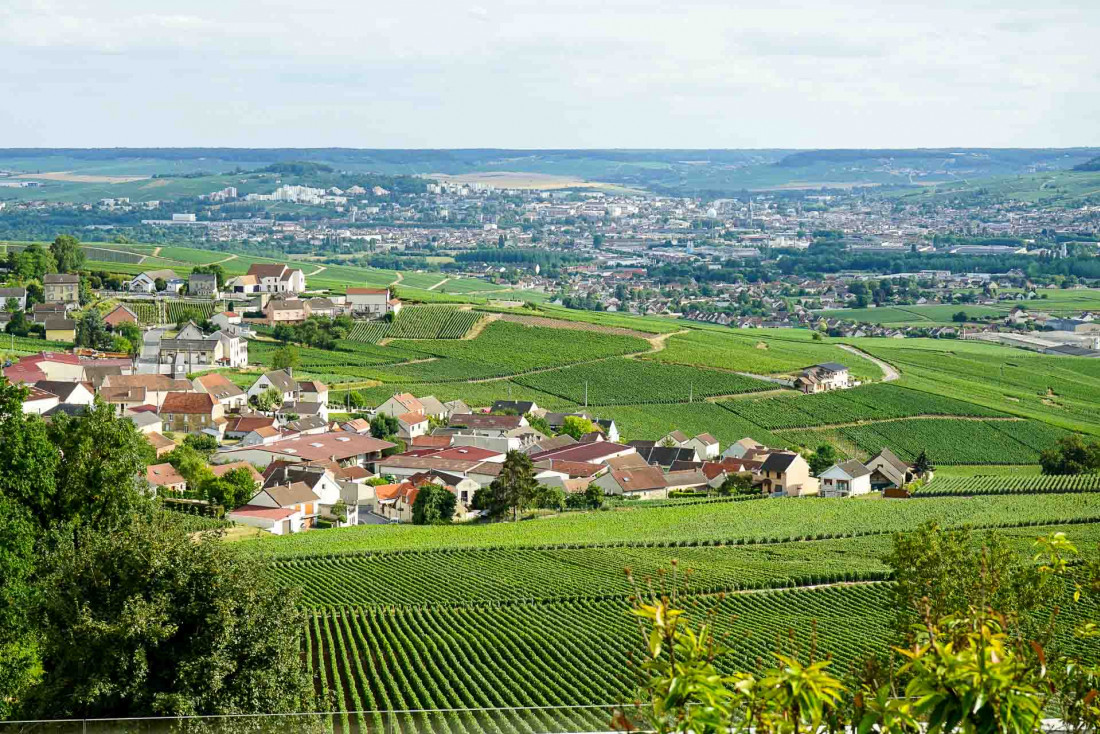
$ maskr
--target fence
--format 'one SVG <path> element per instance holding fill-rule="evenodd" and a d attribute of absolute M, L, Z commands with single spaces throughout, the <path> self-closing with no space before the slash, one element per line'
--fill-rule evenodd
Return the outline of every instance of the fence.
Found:
<path fill-rule="evenodd" d="M 636 729 L 641 721 L 640 711 L 633 706 L 593 705 L 589 706 L 569 706 L 355 712 L 187 717 L 46 720 L 42 721 L 0 721 L 0 734 L 232 734 L 248 732 L 300 734 L 533 734 L 591 734 Z"/>

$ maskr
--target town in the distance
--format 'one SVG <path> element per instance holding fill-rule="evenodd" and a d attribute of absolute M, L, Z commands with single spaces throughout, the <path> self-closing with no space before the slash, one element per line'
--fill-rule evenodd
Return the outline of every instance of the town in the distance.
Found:
<path fill-rule="evenodd" d="M 1100 446 L 1100 149 L 960 149 L 876 151 L 416 151 L 188 149 L 0 150 L 0 664 L 0 734 L 7 719 L 166 717 L 293 715 L 301 731 L 507 732 L 658 731 L 821 731 L 940 732 L 1038 732 L 1044 711 L 1083 732 L 1096 729 Z M 985 710 L 970 685 L 935 677 L 980 658 L 996 670 L 966 680 L 1014 680 L 1012 694 L 1040 723 L 990 728 L 1010 716 Z M 917 704 L 933 689 L 973 705 L 951 728 Z M 698 688 L 672 700 L 671 648 Z M 825 694 L 797 705 L 780 696 L 805 675 Z M 700 719 L 701 700 L 733 719 Z M 684 609 L 702 637 L 673 622 Z M 719 657 L 708 634 L 732 641 Z"/>

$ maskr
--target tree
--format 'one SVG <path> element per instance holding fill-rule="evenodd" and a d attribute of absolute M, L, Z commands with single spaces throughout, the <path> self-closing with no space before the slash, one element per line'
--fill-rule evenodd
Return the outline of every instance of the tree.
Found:
<path fill-rule="evenodd" d="M 538 417 L 529 413 L 524 416 L 527 420 L 530 427 L 546 436 L 554 436 L 554 431 L 544 417 Z"/>
<path fill-rule="evenodd" d="M 413 523 L 419 525 L 436 524 L 450 522 L 453 517 L 457 503 L 454 493 L 442 486 L 428 482 L 420 487 L 413 505 Z"/>
<path fill-rule="evenodd" d="M 268 387 L 256 397 L 256 408 L 262 412 L 272 412 L 281 407 L 283 402 L 283 393 L 273 387 Z"/>
<path fill-rule="evenodd" d="M 586 504 L 589 509 L 598 509 L 603 506 L 604 494 L 602 489 L 594 483 L 590 483 L 586 488 L 584 494 Z"/>
<path fill-rule="evenodd" d="M 956 323 L 964 323 L 968 321 L 968 314 L 964 311 L 960 311 L 952 314 L 952 321 Z"/>
<path fill-rule="evenodd" d="M 152 512 L 135 517 L 122 533 L 86 528 L 51 553 L 49 570 L 40 585 L 42 679 L 25 697 L 23 715 L 33 717 L 105 717 L 285 713 L 309 710 L 312 703 L 300 656 L 304 619 L 294 591 L 275 582 L 262 561 L 253 560 L 210 537 L 194 540 L 184 528 Z"/>
<path fill-rule="evenodd" d="M 109 332 L 101 314 L 97 308 L 89 308 L 77 322 L 75 333 L 75 342 L 77 346 L 100 350 L 110 350 L 113 345 L 113 337 Z"/>
<path fill-rule="evenodd" d="M 213 264 L 196 266 L 191 270 L 192 274 L 212 274 L 216 276 L 216 284 L 219 289 L 223 288 L 225 281 L 225 272 L 220 264 L 215 263 Z M 232 311 L 232 305 L 227 309 Z"/>
<path fill-rule="evenodd" d="M 727 476 L 718 489 L 718 494 L 722 496 L 755 494 L 756 492 L 753 487 L 753 475 L 749 472 L 737 472 Z"/>
<path fill-rule="evenodd" d="M 398 433 L 399 427 L 399 423 L 396 417 L 390 416 L 379 412 L 371 421 L 370 426 L 370 430 L 372 437 L 379 439 L 388 439 Z"/>
<path fill-rule="evenodd" d="M 273 352 L 271 359 L 271 366 L 273 370 L 292 370 L 300 367 L 300 357 L 297 349 L 289 346 L 285 346 Z"/>
<path fill-rule="evenodd" d="M 595 424 L 589 419 L 579 416 L 566 416 L 563 421 L 562 429 L 561 433 L 567 435 L 579 440 L 582 436 L 597 430 Z"/>
<path fill-rule="evenodd" d="M 815 476 L 819 475 L 833 465 L 839 460 L 839 455 L 836 449 L 830 444 L 821 444 L 816 449 L 809 459 L 809 463 L 811 474 Z"/>
<path fill-rule="evenodd" d="M 1064 438 L 1059 439 L 1054 447 L 1044 450 L 1040 454 L 1039 462 L 1043 474 L 1053 475 L 1091 474 L 1100 471 L 1100 442 L 1093 441 L 1087 444 L 1079 434 L 1072 434 Z"/>
<path fill-rule="evenodd" d="M 183 444 L 193 449 L 207 457 L 213 454 L 218 448 L 220 444 L 215 437 L 208 434 L 189 434 L 184 439 Z"/>
<path fill-rule="evenodd" d="M 213 474 L 208 465 L 206 456 L 190 446 L 184 444 L 177 447 L 164 457 L 186 481 L 190 489 L 200 490 L 206 481 L 212 478 Z"/>
<path fill-rule="evenodd" d="M 218 477 L 212 475 L 203 481 L 199 489 L 204 497 L 213 504 L 219 505 L 227 511 L 231 511 L 244 504 L 256 493 L 257 485 L 252 473 L 246 467 L 238 467 Z"/>
<path fill-rule="evenodd" d="M 57 265 L 51 253 L 38 244 L 30 244 L 15 257 L 15 272 L 24 282 L 32 280 L 41 281 L 46 274 L 57 272 Z"/>
<path fill-rule="evenodd" d="M 476 508 L 483 510 L 492 518 L 497 518 L 511 507 L 514 520 L 518 519 L 518 511 L 537 493 L 538 483 L 534 476 L 534 469 L 530 456 L 514 450 L 508 452 L 499 474 L 495 480 L 490 484 L 488 496 L 482 498 L 483 506 Z M 477 494 L 475 494 L 475 507 L 477 502 Z"/>
<path fill-rule="evenodd" d="M 33 576 L 36 564 L 35 549 L 36 528 L 28 512 L 14 500 L 0 493 L 0 721 L 12 717 L 12 704 L 34 680 L 37 666 L 37 647 L 30 617 L 33 594 Z"/>
<path fill-rule="evenodd" d="M 6 298 L 5 307 L 5 312 L 13 314 L 21 309 L 20 308 L 18 299 L 12 297 Z"/>
<path fill-rule="evenodd" d="M 154 281 L 154 288 L 156 292 L 162 292 L 166 290 L 167 284 L 165 280 L 161 277 L 157 277 Z"/>
<path fill-rule="evenodd" d="M 6 332 L 21 337 L 25 337 L 30 333 L 31 323 L 27 320 L 25 312 L 21 310 L 13 312 L 10 320 L 5 327 Z"/>
<path fill-rule="evenodd" d="M 85 261 L 85 252 L 79 245 L 79 241 L 76 237 L 69 235 L 58 235 L 50 246 L 49 251 L 56 264 L 57 272 L 64 273 L 76 273 L 82 268 Z"/>
<path fill-rule="evenodd" d="M 913 464 L 914 473 L 918 477 L 923 477 L 935 469 L 925 450 L 923 448 Z"/>

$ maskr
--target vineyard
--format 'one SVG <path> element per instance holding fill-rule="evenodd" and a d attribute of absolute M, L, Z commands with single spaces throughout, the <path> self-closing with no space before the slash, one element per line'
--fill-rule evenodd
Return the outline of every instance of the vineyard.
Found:
<path fill-rule="evenodd" d="M 84 252 L 88 260 L 100 262 L 135 264 L 139 264 L 144 260 L 144 256 L 138 253 L 122 250 L 82 245 L 81 248 Z"/>
<path fill-rule="evenodd" d="M 614 359 L 516 378 L 518 383 L 580 403 L 587 399 L 588 405 L 616 405 L 651 403 L 679 403 L 711 396 L 728 395 L 772 389 L 774 384 L 732 373 L 632 359 Z"/>
<path fill-rule="evenodd" d="M 970 495 L 1067 493 L 1080 492 L 1100 492 L 1100 475 L 1086 474 L 1082 475 L 1047 476 L 992 476 L 946 477 L 937 478 L 917 490 L 915 497 L 932 497 Z"/>
<path fill-rule="evenodd" d="M 420 527 L 411 525 L 360 526 L 329 533 L 300 533 L 288 536 L 273 536 L 241 542 L 242 550 L 285 559 L 400 550 L 419 551 L 447 548 L 555 548 L 579 544 L 677 544 L 742 544 L 795 539 L 820 539 L 848 535 L 912 530 L 930 519 L 946 526 L 971 525 L 1010 526 L 1033 523 L 1086 521 L 1100 518 L 1100 494 L 1078 493 L 1044 496 L 949 497 L 930 502 L 897 502 L 832 499 L 757 501 L 654 508 L 631 508 L 598 513 L 567 513 L 533 522 Z"/>
<path fill-rule="evenodd" d="M 983 420 L 915 418 L 868 423 L 831 429 L 782 430 L 777 432 L 785 441 L 810 448 L 829 440 L 858 458 L 868 458 L 886 446 L 904 460 L 912 461 L 924 450 L 934 463 L 951 464 L 1028 464 L 1038 462 L 1038 452 L 1053 445 L 1069 432 L 1035 421 L 1013 420 Z"/>
<path fill-rule="evenodd" d="M 755 400 L 740 400 L 719 402 L 721 406 L 750 421 L 770 430 L 806 427 L 919 416 L 1004 417 L 1002 412 L 959 400 L 885 383 L 879 383 L 852 389 L 802 396 L 788 396 Z"/>
<path fill-rule="evenodd" d="M 165 302 L 167 319 L 167 323 L 177 323 L 184 318 L 199 320 L 207 320 L 220 310 L 220 305 L 212 301 L 195 301 L 169 300 Z"/>
<path fill-rule="evenodd" d="M 349 336 L 349 340 L 368 343 L 376 343 L 386 338 L 399 339 L 462 339 L 482 316 L 472 311 L 446 306 L 410 306 L 402 309 L 397 315 L 392 323 L 383 321 L 358 321 Z"/>

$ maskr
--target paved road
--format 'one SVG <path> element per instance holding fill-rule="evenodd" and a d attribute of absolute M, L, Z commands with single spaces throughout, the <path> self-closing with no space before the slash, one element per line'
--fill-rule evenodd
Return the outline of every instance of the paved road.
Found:
<path fill-rule="evenodd" d="M 898 379 L 900 375 L 896 368 L 882 360 L 852 346 L 843 344 L 838 344 L 840 348 L 853 354 L 860 356 L 869 360 L 876 364 L 882 370 L 884 375 L 883 380 L 885 382 L 893 381 Z"/>

